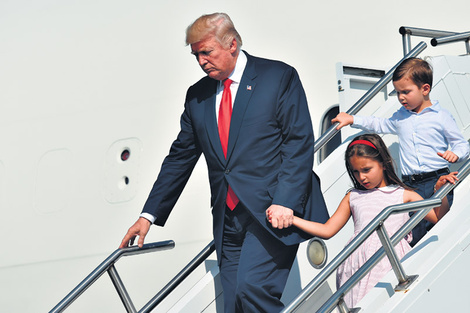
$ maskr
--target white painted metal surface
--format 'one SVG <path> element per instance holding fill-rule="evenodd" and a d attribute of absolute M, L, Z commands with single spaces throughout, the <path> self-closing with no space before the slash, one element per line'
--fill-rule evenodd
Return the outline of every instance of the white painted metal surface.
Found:
<path fill-rule="evenodd" d="M 56 304 L 118 245 L 125 232 L 138 215 L 172 141 L 176 135 L 186 88 L 204 75 L 184 44 L 184 28 L 202 13 L 225 11 L 231 15 L 244 41 L 244 48 L 251 54 L 285 61 L 298 69 L 309 100 L 314 129 L 319 129 L 319 120 L 325 110 L 338 102 L 335 65 L 338 61 L 380 67 L 389 66 L 401 57 L 402 50 L 398 27 L 405 25 L 456 31 L 468 31 L 466 1 L 454 0 L 446 2 L 428 1 L 426 6 L 395 1 L 390 9 L 406 8 L 398 14 L 388 14 L 373 1 L 316 4 L 310 1 L 298 1 L 287 5 L 282 1 L 150 1 L 103 0 L 99 1 L 18 0 L 0 2 L 0 185 L 0 236 L 5 242 L 5 252 L 0 255 L 0 306 L 4 312 L 46 312 Z M 148 242 L 171 239 L 177 243 L 174 250 L 122 260 L 117 267 L 137 308 L 142 306 L 211 240 L 211 217 L 206 167 L 201 159 L 165 228 L 153 228 L 147 238 Z M 103 278 L 69 308 L 67 312 L 119 312 L 124 310 L 110 282 Z M 342 157 L 339 149 L 319 169 L 331 214 L 348 186 L 348 178 L 332 169 Z M 316 274 L 300 251 L 297 267 L 294 271 L 285 298 L 291 297 Z M 348 225 L 338 236 L 328 242 L 331 255 L 342 247 L 351 233 Z M 452 45 L 425 51 L 429 55 L 465 53 L 464 46 Z M 130 149 L 130 158 L 125 162 L 120 159 L 121 151 Z M 430 19 L 436 7 L 441 7 L 439 19 Z"/>

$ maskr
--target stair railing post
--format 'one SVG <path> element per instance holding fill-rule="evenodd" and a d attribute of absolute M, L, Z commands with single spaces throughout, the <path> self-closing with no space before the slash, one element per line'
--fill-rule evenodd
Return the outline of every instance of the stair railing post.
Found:
<path fill-rule="evenodd" d="M 348 307 L 342 298 L 338 301 L 338 303 L 337 308 L 340 313 L 349 313 L 349 309 Z"/>
<path fill-rule="evenodd" d="M 404 33 L 402 36 L 403 52 L 405 57 L 410 51 L 411 49 L 411 35 L 408 33 Z"/>
<path fill-rule="evenodd" d="M 122 302 L 128 313 L 135 313 L 137 312 L 133 303 L 120 277 L 114 265 L 111 265 L 107 271 L 119 296 L 120 296 Z"/>
<path fill-rule="evenodd" d="M 393 270 L 397 278 L 399 283 L 395 288 L 396 291 L 406 289 L 419 275 L 414 275 L 410 276 L 406 275 L 404 270 L 393 246 L 384 226 L 383 221 L 377 229 L 377 233 L 382 244 L 384 248 L 386 254 L 391 264 Z"/>

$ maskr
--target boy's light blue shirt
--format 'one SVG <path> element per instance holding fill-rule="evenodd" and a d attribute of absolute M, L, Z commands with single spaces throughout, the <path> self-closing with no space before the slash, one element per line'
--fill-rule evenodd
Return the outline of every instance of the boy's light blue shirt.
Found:
<path fill-rule="evenodd" d="M 432 106 L 424 109 L 422 112 L 418 113 L 408 110 L 402 107 L 398 110 L 389 118 L 380 118 L 372 116 L 353 116 L 355 122 L 351 126 L 357 128 L 383 134 L 387 133 L 399 135 L 399 153 L 402 171 L 402 175 L 408 175 L 429 172 L 448 167 L 448 162 L 436 153 L 449 150 L 456 154 L 459 158 L 459 162 L 467 159 L 470 151 L 469 144 L 463 137 L 452 115 L 446 110 L 442 108 L 437 101 L 432 101 Z"/>

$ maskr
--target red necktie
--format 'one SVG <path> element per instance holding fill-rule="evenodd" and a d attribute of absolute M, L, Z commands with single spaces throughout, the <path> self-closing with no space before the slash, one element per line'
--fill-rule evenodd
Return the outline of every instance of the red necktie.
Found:
<path fill-rule="evenodd" d="M 219 110 L 218 125 L 219 135 L 223 151 L 226 158 L 227 156 L 227 150 L 229 133 L 231 116 L 232 112 L 232 104 L 230 86 L 232 82 L 230 79 L 226 79 L 223 83 L 224 84 L 224 88 L 221 101 Z M 239 201 L 237 197 L 229 185 L 228 189 L 226 203 L 228 207 L 232 210 L 235 208 Z"/>

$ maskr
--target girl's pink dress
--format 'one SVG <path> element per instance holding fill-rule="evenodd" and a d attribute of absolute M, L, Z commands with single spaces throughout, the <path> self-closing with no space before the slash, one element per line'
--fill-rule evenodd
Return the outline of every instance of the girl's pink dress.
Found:
<path fill-rule="evenodd" d="M 385 208 L 389 206 L 403 203 L 403 197 L 404 189 L 396 185 L 392 185 L 386 187 L 369 190 L 362 190 L 352 189 L 350 196 L 350 206 L 354 224 L 354 234 L 348 243 L 354 239 L 369 223 L 373 219 Z M 338 268 L 336 282 L 338 288 L 351 277 L 382 245 L 376 232 L 375 232 Z M 385 274 L 391 270 L 391 265 L 387 257 L 384 257 L 374 268 L 345 295 L 344 300 L 349 308 L 354 307 L 359 300 L 363 298 L 368 291 L 376 285 Z M 385 222 L 385 228 L 390 238 L 409 218 L 408 213 L 391 215 Z M 411 239 L 411 232 L 394 247 L 399 259 L 411 250 L 409 243 Z"/>

